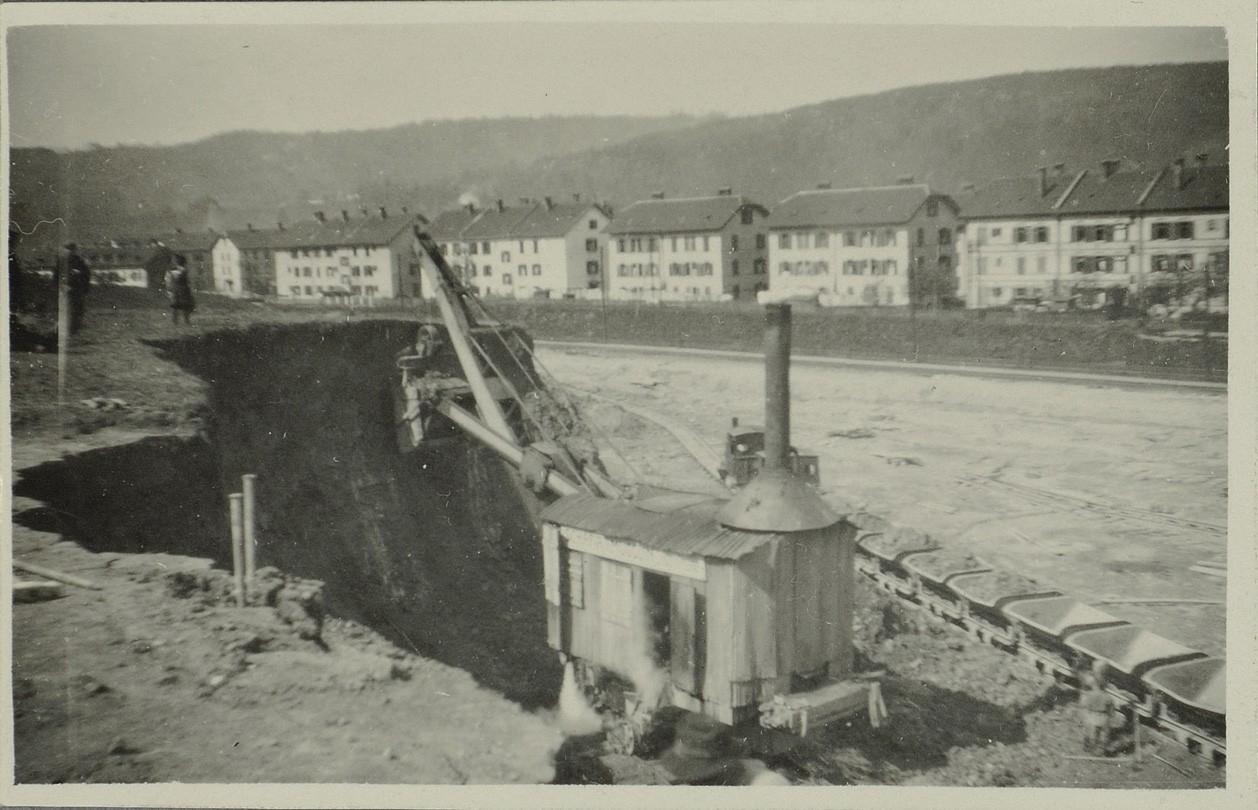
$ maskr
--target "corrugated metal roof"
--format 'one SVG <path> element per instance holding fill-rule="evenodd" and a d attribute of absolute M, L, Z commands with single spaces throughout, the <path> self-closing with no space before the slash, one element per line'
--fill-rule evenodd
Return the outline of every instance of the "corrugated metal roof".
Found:
<path fill-rule="evenodd" d="M 611 538 L 681 555 L 737 560 L 783 535 L 776 533 L 747 532 L 728 529 L 718 523 L 715 516 L 726 500 L 688 493 L 674 493 L 636 501 L 612 500 L 581 493 L 561 497 L 542 511 L 542 519 L 555 524 L 589 531 Z"/>
<path fill-rule="evenodd" d="M 929 187 L 923 184 L 841 189 L 824 189 L 801 191 L 783 200 L 770 214 L 769 225 L 771 229 L 786 228 L 899 224 L 909 221 L 931 195 Z"/>
<path fill-rule="evenodd" d="M 634 202 L 618 213 L 607 229 L 608 234 L 628 234 L 714 232 L 723 229 L 744 205 L 752 205 L 764 209 L 741 196 L 719 195 L 701 198 L 653 199 Z"/>

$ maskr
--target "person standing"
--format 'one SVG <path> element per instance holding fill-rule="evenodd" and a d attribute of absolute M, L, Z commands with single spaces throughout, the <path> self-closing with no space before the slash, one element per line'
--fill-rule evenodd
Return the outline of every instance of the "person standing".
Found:
<path fill-rule="evenodd" d="M 167 288 L 169 293 L 173 324 L 178 326 L 181 311 L 185 324 L 190 324 L 190 317 L 195 308 L 195 300 L 193 296 L 188 270 L 186 264 L 186 257 L 177 253 L 174 257 L 174 266 L 169 272 L 167 278 Z"/>
<path fill-rule="evenodd" d="M 57 266 L 57 282 L 66 284 L 69 308 L 69 332 L 74 335 L 81 330 L 86 312 L 86 300 L 91 284 L 90 268 L 78 253 L 76 243 L 66 243 L 64 252 Z"/>

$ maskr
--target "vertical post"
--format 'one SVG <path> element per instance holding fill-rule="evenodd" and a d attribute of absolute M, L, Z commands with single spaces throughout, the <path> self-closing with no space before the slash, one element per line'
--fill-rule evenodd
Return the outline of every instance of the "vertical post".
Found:
<path fill-rule="evenodd" d="M 67 374 L 68 356 L 68 350 L 70 335 L 69 291 L 68 283 L 69 263 L 58 257 L 59 266 L 58 279 L 58 324 L 57 328 L 58 344 L 58 362 L 57 385 L 58 406 L 64 406 Z"/>
<path fill-rule="evenodd" d="M 791 308 L 790 304 L 773 303 L 765 305 L 766 315 L 765 350 L 766 365 L 765 392 L 765 468 L 784 468 L 789 450 L 790 422 L 790 394 L 789 375 L 791 344 Z"/>
<path fill-rule="evenodd" d="M 256 542 L 255 521 L 255 484 L 257 476 L 253 474 L 247 474 L 242 477 L 243 511 L 243 536 L 245 567 L 244 573 L 247 588 L 251 589 L 254 583 Z"/>
<path fill-rule="evenodd" d="M 236 599 L 238 606 L 244 606 L 246 597 L 244 587 L 243 554 L 243 532 L 242 493 L 233 493 L 229 495 L 230 509 L 232 553 L 234 585 Z"/>

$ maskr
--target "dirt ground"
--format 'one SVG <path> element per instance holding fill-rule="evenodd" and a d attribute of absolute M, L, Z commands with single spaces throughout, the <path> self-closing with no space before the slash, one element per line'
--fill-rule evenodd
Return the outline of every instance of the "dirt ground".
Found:
<path fill-rule="evenodd" d="M 141 782 L 335 782 L 395 784 L 545 783 L 555 774 L 551 756 L 561 742 L 559 723 L 550 707 L 523 708 L 505 686 L 487 688 L 510 662 L 481 662 L 498 644 L 490 615 L 460 616 L 433 654 L 420 654 L 366 626 L 373 616 L 327 615 L 317 639 L 284 602 L 238 607 L 230 600 L 229 574 L 202 555 L 88 549 L 31 520 L 49 505 L 18 497 L 13 504 L 13 556 L 91 579 L 100 591 L 67 586 L 61 599 L 13 606 L 13 691 L 18 783 Z M 1080 751 L 1077 706 L 1023 663 L 887 605 L 869 588 L 858 594 L 860 651 L 871 664 L 888 668 L 885 690 L 892 720 L 879 730 L 833 727 L 775 766 L 800 783 L 1174 787 L 1218 786 L 1226 775 L 1167 742 L 1157 751 L 1175 767 L 1151 759 L 1140 765 L 1070 759 Z M 992 512 L 1001 520 L 1016 520 L 1043 506 L 1012 508 L 1005 490 L 954 481 L 955 476 L 1004 469 L 981 453 L 978 431 L 1013 460 L 1067 431 L 1010 442 L 960 384 L 914 378 L 879 389 L 863 376 L 860 381 L 796 371 L 796 444 L 820 451 L 826 489 L 947 537 L 920 515 L 931 514 L 963 526 Z M 172 335 L 159 299 L 130 296 L 98 311 L 74 350 L 65 408 L 56 408 L 55 357 L 41 352 L 11 355 L 14 471 L 19 479 L 39 464 L 137 445 L 156 437 L 206 435 L 215 374 L 190 375 L 142 342 Z M 729 416 L 758 417 L 760 375 L 735 365 L 548 352 L 541 357 L 561 379 L 667 412 L 717 447 Z M 1219 523 L 1226 477 L 1221 447 L 1223 398 L 1194 401 L 1217 430 L 1192 437 L 1172 400 L 1153 407 L 1095 392 L 1095 403 L 1136 410 L 1139 425 L 1121 434 L 1132 448 L 1152 434 L 1182 451 L 1179 489 L 1167 481 L 1151 447 L 1129 464 L 1147 464 L 1148 485 L 1169 488 L 1104 505 L 1146 508 L 1152 497 L 1214 481 L 1221 490 L 1174 514 Z M 590 403 L 589 416 L 626 452 L 622 467 L 673 486 L 715 487 L 667 433 L 612 406 Z M 191 335 L 268 320 L 344 322 L 344 313 L 270 311 L 209 298 Z M 1080 487 L 1106 473 L 1082 461 L 1066 466 L 1057 447 L 1053 463 L 1031 469 L 1039 486 Z M 1154 554 L 1157 563 L 1146 579 L 1113 579 L 1107 594 L 1148 596 L 1172 568 Z M 1025 555 L 1047 578 L 1090 553 L 1059 540 L 1060 554 Z M 1022 424 L 1055 424 L 1043 391 L 1033 391 L 1017 402 Z M 303 594 L 315 586 L 284 569 L 270 579 Z M 869 425 L 873 439 L 840 439 L 826 433 Z M 1209 607 L 1182 611 L 1188 624 L 1210 617 Z M 121 408 L 79 402 L 91 397 L 123 399 Z M 916 458 L 921 465 L 887 463 L 890 457 Z M 928 502 L 957 509 L 922 513 Z M 194 547 L 169 537 L 169 548 Z M 965 539 L 986 537 L 976 528 Z"/>

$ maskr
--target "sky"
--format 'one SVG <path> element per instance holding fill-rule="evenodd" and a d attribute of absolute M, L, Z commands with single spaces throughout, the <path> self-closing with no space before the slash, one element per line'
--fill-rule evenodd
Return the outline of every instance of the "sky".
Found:
<path fill-rule="evenodd" d="M 565 115 L 763 114 L 826 100 L 908 86 L 1011 73 L 1089 66 L 1225 60 L 1228 52 L 1222 27 L 1027 27 L 956 25 L 855 25 L 829 21 L 668 21 L 609 19 L 452 22 L 450 14 L 428 24 L 411 16 L 390 24 L 255 24 L 246 17 L 232 24 L 38 25 L 6 28 L 10 145 L 77 149 L 92 144 L 174 144 L 241 129 L 293 132 L 382 128 L 415 121 L 508 116 Z"/>

